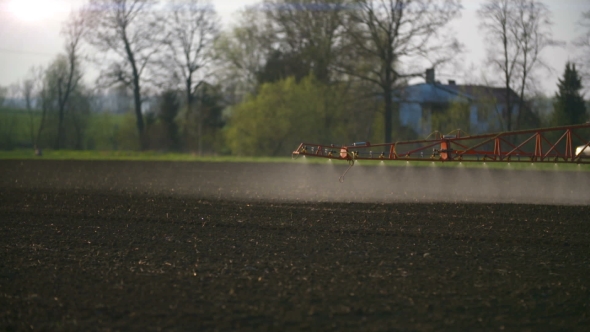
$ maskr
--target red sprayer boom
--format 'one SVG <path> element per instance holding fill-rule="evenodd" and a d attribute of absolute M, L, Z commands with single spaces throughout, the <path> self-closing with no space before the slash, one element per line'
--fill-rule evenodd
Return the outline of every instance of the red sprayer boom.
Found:
<path fill-rule="evenodd" d="M 355 160 L 388 160 L 459 162 L 517 162 L 550 163 L 567 163 L 590 164 L 590 123 L 577 125 L 468 136 L 461 136 L 462 132 L 458 130 L 446 135 L 436 132 L 429 138 L 423 140 L 399 141 L 394 143 L 372 144 L 368 142 L 360 142 L 349 145 L 326 145 L 306 143 L 301 143 L 293 153 L 293 158 L 301 155 L 348 161 L 352 167 Z"/>

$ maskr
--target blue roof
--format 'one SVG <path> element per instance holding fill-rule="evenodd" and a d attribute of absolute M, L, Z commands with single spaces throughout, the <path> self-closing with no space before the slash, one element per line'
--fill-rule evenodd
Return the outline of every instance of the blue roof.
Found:
<path fill-rule="evenodd" d="M 405 87 L 394 91 L 394 95 L 393 100 L 397 102 L 418 103 L 448 103 L 460 101 L 461 102 L 470 102 L 483 99 L 494 100 L 498 102 L 503 102 L 506 98 L 506 89 L 502 88 L 474 85 L 457 85 L 453 84 L 447 85 L 436 83 L 432 84 L 428 83 L 422 83 Z M 518 102 L 519 98 L 517 94 L 511 89 L 508 97 L 514 102 Z"/>
<path fill-rule="evenodd" d="M 422 83 L 420 84 L 412 85 L 395 91 L 393 99 L 398 102 L 423 103 L 449 103 L 459 101 L 463 101 L 467 102 L 474 99 L 472 96 L 462 92 L 437 83 L 433 84 Z"/>

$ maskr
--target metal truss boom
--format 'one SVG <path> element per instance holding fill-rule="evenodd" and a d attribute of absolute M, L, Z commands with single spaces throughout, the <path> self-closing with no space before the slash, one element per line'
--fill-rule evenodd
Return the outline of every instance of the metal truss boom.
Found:
<path fill-rule="evenodd" d="M 469 136 L 462 136 L 460 129 L 449 135 L 434 134 L 434 138 L 422 140 L 402 141 L 372 145 L 368 142 L 361 142 L 345 145 L 301 143 L 293 153 L 294 158 L 301 155 L 349 161 L 352 165 L 355 160 L 387 160 L 460 162 L 522 162 L 545 163 L 567 163 L 590 164 L 590 123 L 577 125 L 526 130 Z"/>

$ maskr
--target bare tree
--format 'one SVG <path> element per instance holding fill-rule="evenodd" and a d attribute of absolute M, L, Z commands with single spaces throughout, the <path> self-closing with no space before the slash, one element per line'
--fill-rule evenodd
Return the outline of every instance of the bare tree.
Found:
<path fill-rule="evenodd" d="M 77 89 L 78 84 L 82 77 L 81 72 L 79 68 L 80 64 L 80 57 L 79 52 L 82 39 L 86 27 L 84 21 L 84 16 L 77 13 L 73 12 L 63 28 L 62 33 L 65 37 L 65 56 L 67 68 L 63 68 L 55 72 L 57 76 L 57 97 L 58 119 L 58 124 L 56 140 L 54 147 L 57 150 L 61 149 L 64 143 L 64 122 L 66 106 L 70 99 L 72 92 Z"/>
<path fill-rule="evenodd" d="M 542 2 L 535 0 L 487 0 L 478 11 L 478 15 L 482 21 L 480 27 L 484 31 L 489 42 L 488 61 L 501 72 L 505 93 L 504 107 L 501 121 L 507 131 L 513 130 L 514 107 L 517 107 L 516 127 L 519 127 L 523 116 L 525 91 L 530 83 L 531 75 L 535 69 L 542 66 L 548 68 L 541 59 L 541 52 L 547 47 L 557 44 L 553 41 L 550 29 L 551 23 L 549 10 Z M 512 91 L 517 91 L 518 99 L 513 98 Z"/>
<path fill-rule="evenodd" d="M 38 107 L 38 103 L 39 95 L 41 91 L 43 84 L 42 85 L 44 71 L 42 67 L 32 67 L 29 72 L 27 76 L 22 82 L 20 87 L 22 95 L 25 101 L 25 105 L 27 112 L 29 116 L 29 132 L 32 144 L 34 148 L 37 141 L 35 133 L 35 115 L 33 110 Z"/>
<path fill-rule="evenodd" d="M 147 149 L 147 142 L 144 131 L 145 127 L 142 111 L 142 87 L 146 78 L 147 67 L 158 48 L 157 40 L 162 28 L 155 19 L 151 9 L 155 6 L 156 0 L 89 0 L 89 5 L 84 9 L 87 19 L 88 32 L 86 36 L 87 41 L 99 51 L 106 53 L 105 58 L 98 60 L 105 65 L 101 73 L 100 83 L 104 85 L 110 85 L 121 82 L 133 91 L 134 103 L 134 108 L 139 136 L 139 144 L 141 149 Z"/>
<path fill-rule="evenodd" d="M 28 116 L 28 126 L 31 146 L 34 146 L 36 142 L 36 135 L 37 127 L 36 118 L 37 112 L 40 108 L 40 97 L 43 86 L 45 71 L 43 67 L 39 66 L 31 67 L 23 80 L 10 85 L 10 97 L 13 102 L 7 106 L 23 107 L 22 103 L 16 102 L 18 100 L 24 101 L 24 107 Z"/>
<path fill-rule="evenodd" d="M 233 98 L 233 102 L 240 102 L 246 94 L 253 93 L 258 84 L 258 74 L 262 69 L 273 48 L 276 38 L 266 15 L 255 7 L 250 7 L 240 12 L 239 19 L 235 26 L 228 31 L 221 34 L 214 47 L 217 70 L 216 73 L 225 84 Z"/>
<path fill-rule="evenodd" d="M 347 9 L 346 5 L 350 0 L 265 0 L 266 12 L 267 16 L 271 22 L 280 47 L 285 52 L 297 54 L 301 60 L 320 82 L 330 83 L 335 59 L 338 53 L 338 48 L 342 45 L 341 38 L 343 31 L 343 16 Z"/>
<path fill-rule="evenodd" d="M 549 10 L 546 5 L 539 1 L 527 0 L 517 1 L 518 7 L 516 12 L 517 16 L 513 33 L 521 51 L 521 57 L 517 64 L 517 72 L 519 80 L 519 88 L 518 111 L 516 125 L 517 128 L 521 128 L 525 112 L 524 104 L 525 98 L 525 92 L 530 84 L 531 78 L 536 68 L 541 67 L 549 69 L 550 67 L 545 63 L 541 57 L 541 52 L 547 47 L 559 44 L 552 39 L 552 34 L 550 28 L 552 24 Z"/>
<path fill-rule="evenodd" d="M 430 61 L 433 66 L 449 61 L 460 48 L 459 43 L 451 36 L 445 34 L 443 30 L 451 20 L 459 16 L 461 7 L 458 0 L 360 0 L 355 2 L 353 10 L 348 11 L 349 15 L 344 25 L 347 29 L 347 35 L 350 41 L 349 48 L 345 52 L 349 56 L 341 67 L 343 72 L 375 84 L 379 89 L 384 101 L 385 142 L 391 142 L 394 123 L 396 128 L 399 118 L 393 104 L 393 96 L 396 85 L 407 78 L 422 75 L 422 70 L 409 70 L 403 68 L 403 63 L 420 58 Z"/>
<path fill-rule="evenodd" d="M 583 78 L 588 82 L 590 81 L 590 10 L 582 13 L 582 17 L 578 23 L 579 26 L 584 30 L 582 34 L 574 41 L 574 46 L 578 47 L 578 54 L 577 61 L 580 65 L 580 73 Z M 586 83 L 587 89 L 590 88 L 590 84 Z"/>
<path fill-rule="evenodd" d="M 510 89 L 513 84 L 515 67 L 520 51 L 511 37 L 512 15 L 512 0 L 490 0 L 482 5 L 478 12 L 478 16 L 483 20 L 479 27 L 488 33 L 488 39 L 495 45 L 500 42 L 501 48 L 497 52 L 490 51 L 487 60 L 501 70 L 506 91 L 505 96 L 505 109 L 504 114 L 501 119 L 502 126 L 510 130 L 511 126 L 512 99 L 510 96 Z M 496 45 L 496 47 L 490 49 L 493 50 L 498 49 Z M 505 126 L 504 122 L 508 123 Z"/>
<path fill-rule="evenodd" d="M 39 94 L 39 102 L 41 110 L 41 117 L 37 131 L 34 144 L 35 154 L 40 155 L 41 153 L 41 136 L 45 128 L 48 113 L 52 107 L 51 102 L 51 88 L 52 84 L 49 83 L 50 79 L 48 79 L 48 72 L 50 71 L 51 65 L 47 70 L 42 73 L 43 77 L 42 78 L 41 88 Z"/>
<path fill-rule="evenodd" d="M 176 77 L 182 81 L 184 89 L 186 106 L 184 129 L 184 136 L 188 134 L 189 118 L 193 111 L 195 95 L 198 86 L 202 81 L 195 77 L 199 71 L 203 71 L 212 58 L 212 47 L 219 34 L 219 21 L 213 6 L 208 0 L 174 0 L 169 3 L 170 14 L 167 18 L 166 23 L 167 33 L 164 39 L 164 43 L 169 51 L 164 61 L 170 61 L 173 66 L 172 70 Z M 198 152 L 202 154 L 202 117 L 197 113 L 197 128 Z"/>

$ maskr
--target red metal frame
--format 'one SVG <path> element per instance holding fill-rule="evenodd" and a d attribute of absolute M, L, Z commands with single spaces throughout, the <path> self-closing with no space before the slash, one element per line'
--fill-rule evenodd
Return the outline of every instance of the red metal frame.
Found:
<path fill-rule="evenodd" d="M 478 135 L 474 136 L 446 135 L 436 134 L 434 139 L 403 141 L 372 145 L 368 142 L 355 143 L 351 145 L 326 145 L 306 143 L 301 143 L 293 153 L 293 157 L 301 155 L 348 161 L 352 163 L 356 160 L 395 160 L 418 161 L 467 162 L 523 162 L 546 163 L 567 163 L 590 164 L 590 158 L 585 151 L 590 151 L 590 141 L 586 137 L 590 137 L 590 123 L 578 125 Z M 577 145 L 585 147 L 578 154 L 574 153 Z"/>

